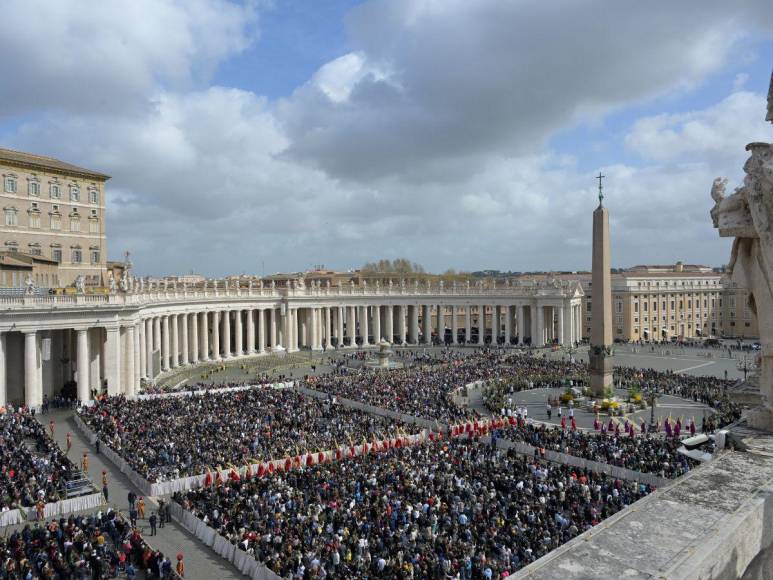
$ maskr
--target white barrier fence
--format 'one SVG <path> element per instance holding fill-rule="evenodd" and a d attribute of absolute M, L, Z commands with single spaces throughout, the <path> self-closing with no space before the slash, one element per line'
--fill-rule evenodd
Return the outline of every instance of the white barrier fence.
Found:
<path fill-rule="evenodd" d="M 94 509 L 105 504 L 104 499 L 100 492 L 94 493 L 82 496 L 45 504 L 44 513 L 44 518 L 52 518 L 56 516 L 69 514 L 75 512 Z M 0 512 L 0 527 L 19 524 L 29 520 L 35 520 L 37 517 L 37 512 L 34 506 L 32 507 L 26 507 Z"/>
<path fill-rule="evenodd" d="M 240 572 L 253 580 L 280 580 L 279 576 L 259 562 L 251 555 L 232 544 L 192 513 L 183 509 L 179 504 L 172 502 L 170 509 L 172 517 L 187 530 L 222 557 L 233 563 Z"/>

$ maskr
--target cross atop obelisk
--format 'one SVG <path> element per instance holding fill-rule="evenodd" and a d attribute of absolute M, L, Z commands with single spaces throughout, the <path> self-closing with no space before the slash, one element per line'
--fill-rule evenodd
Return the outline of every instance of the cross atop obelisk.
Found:
<path fill-rule="evenodd" d="M 589 359 L 591 392 L 597 397 L 603 396 L 606 390 L 613 386 L 611 348 L 613 340 L 612 327 L 611 275 L 610 264 L 609 219 L 608 209 L 603 206 L 603 191 L 602 180 L 605 176 L 599 172 L 599 204 L 593 213 L 591 313 L 591 329 Z"/>
<path fill-rule="evenodd" d="M 604 199 L 603 190 L 602 179 L 606 177 L 600 172 L 598 176 L 596 176 L 596 180 L 597 178 L 599 182 L 599 191 L 598 195 L 599 199 L 599 206 L 600 208 L 603 204 L 603 197 Z"/>

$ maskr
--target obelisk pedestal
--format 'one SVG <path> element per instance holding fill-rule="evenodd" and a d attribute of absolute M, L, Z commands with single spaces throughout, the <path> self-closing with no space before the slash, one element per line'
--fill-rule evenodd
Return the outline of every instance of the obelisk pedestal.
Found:
<path fill-rule="evenodd" d="M 593 213 L 593 234 L 591 327 L 589 361 L 591 393 L 595 397 L 602 397 L 613 385 L 611 352 L 612 340 L 612 314 L 609 230 L 609 218 L 607 209 L 602 206 L 603 197 L 601 183 L 601 176 L 599 176 L 599 206 Z"/>

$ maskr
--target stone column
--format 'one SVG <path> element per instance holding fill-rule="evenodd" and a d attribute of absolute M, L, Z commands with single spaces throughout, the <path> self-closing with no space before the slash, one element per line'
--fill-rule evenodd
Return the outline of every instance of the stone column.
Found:
<path fill-rule="evenodd" d="M 199 345 L 199 356 L 201 361 L 210 361 L 210 352 L 209 321 L 209 313 L 205 311 L 199 314 L 200 320 Z"/>
<path fill-rule="evenodd" d="M 199 346 L 200 342 L 198 325 L 199 313 L 192 313 L 190 320 L 190 336 L 189 340 L 190 348 L 190 362 L 196 365 L 199 361 Z"/>
<path fill-rule="evenodd" d="M 135 368 L 134 366 L 135 352 L 134 348 L 135 330 L 133 325 L 128 325 L 125 330 L 124 358 L 126 369 L 125 375 L 126 379 L 126 383 L 123 390 L 127 397 L 133 398 L 135 394 Z M 176 326 L 176 319 L 172 321 Z"/>
<path fill-rule="evenodd" d="M 511 333 L 512 325 L 511 327 L 512 314 L 510 306 L 504 306 L 504 322 L 505 326 L 504 331 L 504 342 L 505 346 L 509 346 L 511 343 Z"/>
<path fill-rule="evenodd" d="M 409 333 L 409 342 L 412 344 L 419 344 L 419 313 L 420 305 L 414 305 L 409 307 L 409 316 L 410 320 Z"/>
<path fill-rule="evenodd" d="M 369 338 L 369 321 L 368 306 L 360 306 L 360 332 L 362 339 L 362 346 L 364 347 L 370 345 Z"/>
<path fill-rule="evenodd" d="M 255 311 L 255 315 L 257 319 L 257 339 L 256 352 L 261 353 L 265 353 L 266 344 L 265 321 L 265 311 L 261 309 Z"/>
<path fill-rule="evenodd" d="M 272 307 L 269 312 L 270 341 L 272 350 L 275 351 L 279 350 L 277 342 L 277 319 L 276 321 L 277 309 L 274 307 Z"/>
<path fill-rule="evenodd" d="M 458 313 L 459 315 L 458 307 L 454 305 L 451 306 L 451 318 L 452 316 L 451 325 L 452 334 L 451 343 L 454 345 L 458 344 Z"/>
<path fill-rule="evenodd" d="M 234 355 L 231 349 L 231 310 L 226 310 L 223 314 L 223 358 L 230 358 Z"/>
<path fill-rule="evenodd" d="M 146 329 L 145 320 L 139 320 L 137 332 L 139 342 L 138 349 L 140 361 L 139 362 L 139 367 L 138 374 L 139 378 L 146 377 L 146 372 L 147 364 L 146 360 L 147 352 L 145 327 Z"/>
<path fill-rule="evenodd" d="M 558 328 L 558 334 L 557 338 L 560 345 L 565 346 L 571 343 L 571 330 L 567 331 L 564 326 L 566 322 L 570 321 L 570 318 L 565 317 L 565 308 L 560 307 L 557 308 Z"/>
<path fill-rule="evenodd" d="M 153 337 L 152 346 L 153 350 L 161 351 L 162 347 L 162 317 L 157 316 L 153 318 Z M 162 357 L 161 367 L 163 370 L 163 359 Z"/>
<path fill-rule="evenodd" d="M 485 321 L 485 305 L 480 304 L 479 307 L 479 325 L 478 345 L 483 345 L 485 342 L 485 332 L 486 328 Z"/>
<path fill-rule="evenodd" d="M 348 309 L 346 321 L 346 329 L 348 337 L 350 340 L 350 346 L 354 348 L 356 345 L 356 331 L 357 327 L 356 322 L 355 307 L 351 305 Z"/>
<path fill-rule="evenodd" d="M 335 331 L 337 342 L 336 348 L 341 348 L 344 344 L 344 308 L 340 306 L 336 308 L 334 317 Z"/>
<path fill-rule="evenodd" d="M 31 409 L 39 409 L 42 404 L 42 397 L 39 393 L 39 389 L 40 375 L 38 362 L 39 356 L 39 349 L 36 331 L 24 331 L 24 348 L 25 388 L 25 405 Z"/>
<path fill-rule="evenodd" d="M 136 395 L 140 388 L 141 384 L 140 382 L 141 378 L 141 368 L 140 361 L 141 357 L 140 334 L 141 323 L 135 323 L 133 329 L 134 327 L 134 394 Z"/>
<path fill-rule="evenodd" d="M 322 350 L 322 325 L 323 317 L 321 308 L 314 308 L 310 310 L 311 314 L 312 340 L 310 345 L 311 349 L 317 351 Z"/>
<path fill-rule="evenodd" d="M 389 305 L 385 307 L 385 332 L 386 338 L 390 343 L 394 342 L 394 305 Z"/>
<path fill-rule="evenodd" d="M 145 361 L 146 365 L 145 370 L 145 375 L 148 379 L 152 379 L 154 375 L 153 370 L 153 318 L 149 318 L 145 320 L 145 337 L 146 335 L 145 344 L 146 352 Z"/>
<path fill-rule="evenodd" d="M 0 406 L 4 407 L 7 403 L 7 373 L 6 346 L 7 336 L 5 332 L 0 332 Z"/>
<path fill-rule="evenodd" d="M 431 324 L 431 305 L 427 304 L 422 306 L 422 328 L 423 332 L 422 341 L 425 344 L 431 344 L 432 325 Z"/>
<path fill-rule="evenodd" d="M 299 343 L 298 339 L 299 335 L 298 329 L 299 331 L 298 309 L 291 309 L 291 324 L 290 335 L 291 337 L 290 342 L 292 349 L 294 352 L 299 350 Z"/>
<path fill-rule="evenodd" d="M 180 365 L 189 365 L 189 338 L 188 317 L 188 313 L 179 315 L 180 330 L 179 328 L 180 340 Z"/>
<path fill-rule="evenodd" d="M 84 403 L 90 400 L 89 360 L 88 337 L 88 329 L 77 329 L 77 400 Z"/>
<path fill-rule="evenodd" d="M 373 333 L 374 343 L 377 344 L 380 342 L 383 337 L 381 331 L 381 307 L 377 305 L 371 307 L 372 311 L 373 327 Z"/>
<path fill-rule="evenodd" d="M 498 345 L 501 332 L 501 307 L 496 305 L 492 307 L 491 328 L 492 326 L 492 345 Z"/>
<path fill-rule="evenodd" d="M 223 358 L 228 359 L 232 357 L 231 344 L 231 310 L 227 310 L 223 312 L 222 324 L 223 326 L 222 330 L 223 334 L 222 340 L 223 350 Z"/>
<path fill-rule="evenodd" d="M 220 311 L 212 311 L 212 360 L 218 361 L 221 360 L 220 329 L 220 318 L 221 314 Z"/>
<path fill-rule="evenodd" d="M 171 337 L 171 341 L 170 364 L 171 368 L 176 368 L 179 364 L 179 332 L 178 315 L 174 314 L 170 315 Z"/>
<path fill-rule="evenodd" d="M 536 307 L 536 346 L 544 346 L 545 342 L 545 335 L 544 312 L 544 307 L 538 304 Z"/>
<path fill-rule="evenodd" d="M 162 327 L 163 329 L 162 333 L 161 356 L 161 367 L 164 372 L 170 368 L 170 331 L 169 316 L 162 316 Z"/>
<path fill-rule="evenodd" d="M 244 355 L 244 342 L 242 322 L 242 310 L 238 309 L 234 311 L 234 321 L 235 325 L 234 332 L 234 356 L 238 357 Z"/>
<path fill-rule="evenodd" d="M 465 307 L 465 345 L 471 340 L 472 332 L 471 334 L 472 324 L 472 320 L 471 311 L 472 307 L 469 303 Z"/>
<path fill-rule="evenodd" d="M 256 349 L 255 348 L 255 311 L 251 308 L 246 310 L 246 321 L 247 343 L 246 347 L 248 355 L 254 354 Z"/>
<path fill-rule="evenodd" d="M 325 328 L 324 335 L 326 348 L 330 348 L 332 345 L 332 315 L 331 308 L 328 306 L 324 308 L 324 320 Z"/>
<path fill-rule="evenodd" d="M 436 328 L 438 340 L 440 344 L 444 344 L 445 330 L 445 313 L 443 305 L 438 304 L 436 308 L 437 315 L 436 318 Z"/>
<path fill-rule="evenodd" d="M 122 391 L 122 387 L 120 379 L 121 346 L 120 333 L 120 328 L 116 326 L 111 328 L 106 328 L 105 357 L 105 377 L 107 381 L 107 392 L 109 396 L 119 395 Z"/>
<path fill-rule="evenodd" d="M 517 320 L 518 344 L 525 345 L 525 309 L 524 305 L 517 305 Z"/>
<path fill-rule="evenodd" d="M 398 308 L 398 318 L 397 325 L 398 341 L 402 344 L 407 344 L 407 312 L 408 308 L 404 305 L 400 305 Z"/>

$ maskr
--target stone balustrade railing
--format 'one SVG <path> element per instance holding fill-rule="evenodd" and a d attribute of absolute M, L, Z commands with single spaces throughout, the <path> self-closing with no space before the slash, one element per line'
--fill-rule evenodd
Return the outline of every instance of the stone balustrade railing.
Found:
<path fill-rule="evenodd" d="M 318 297 L 383 297 L 387 296 L 482 297 L 536 297 L 542 295 L 560 297 L 571 295 L 578 285 L 563 281 L 555 284 L 525 284 L 490 287 L 482 285 L 459 285 L 447 286 L 437 285 L 327 286 L 315 285 L 299 287 L 240 286 L 223 284 L 201 287 L 158 287 L 100 293 L 32 294 L 0 296 L 0 309 L 35 308 L 109 307 L 140 306 L 190 300 L 249 298 L 299 299 Z"/>

